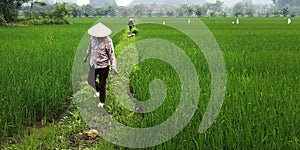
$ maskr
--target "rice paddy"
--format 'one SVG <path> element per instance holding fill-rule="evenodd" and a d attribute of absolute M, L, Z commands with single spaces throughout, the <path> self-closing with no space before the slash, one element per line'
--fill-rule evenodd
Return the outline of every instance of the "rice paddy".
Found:
<path fill-rule="evenodd" d="M 195 66 L 201 91 L 197 110 L 191 120 L 183 130 L 173 138 L 161 144 L 148 148 L 152 149 L 299 149 L 300 145 L 300 105 L 299 101 L 300 93 L 299 87 L 300 69 L 300 20 L 296 17 L 291 25 L 287 25 L 286 20 L 282 18 L 241 18 L 239 26 L 231 24 L 234 18 L 201 18 L 213 34 L 220 47 L 225 62 L 227 83 L 225 98 L 220 112 L 212 126 L 204 133 L 198 133 L 199 125 L 206 109 L 211 92 L 211 83 L 212 79 L 206 58 L 194 42 L 181 32 L 173 28 L 168 27 L 168 22 L 172 21 L 188 25 L 187 18 L 137 18 L 139 32 L 135 38 L 129 38 L 120 35 L 128 33 L 123 31 L 113 33 L 113 39 L 116 49 L 117 57 L 122 55 L 122 51 L 129 45 L 146 39 L 155 38 L 162 39 L 173 43 L 185 51 Z M 51 26 L 1 27 L 0 49 L 1 53 L 0 92 L 1 96 L 0 107 L 0 137 L 12 136 L 21 131 L 27 126 L 31 125 L 40 120 L 55 120 L 69 104 L 73 97 L 72 84 L 72 66 L 80 57 L 78 53 L 78 46 L 87 29 L 93 25 L 97 19 L 73 19 L 73 25 Z M 142 102 L 152 97 L 148 87 L 152 80 L 159 79 L 164 82 L 167 90 L 166 96 L 162 105 L 152 112 L 141 115 L 136 113 L 132 116 L 132 112 L 122 107 L 114 95 L 115 86 L 109 85 L 108 106 L 106 107 L 116 120 L 133 127 L 151 127 L 163 123 L 176 111 L 179 103 L 181 88 L 179 76 L 171 65 L 165 62 L 153 59 L 149 59 L 138 64 L 130 75 L 130 86 L 135 98 Z M 113 30 L 120 27 L 125 28 L 127 19 L 105 18 L 101 20 Z M 93 147 L 101 149 L 101 142 Z M 193 25 L 193 18 L 189 25 Z M 74 59 L 77 52 L 78 58 Z"/>

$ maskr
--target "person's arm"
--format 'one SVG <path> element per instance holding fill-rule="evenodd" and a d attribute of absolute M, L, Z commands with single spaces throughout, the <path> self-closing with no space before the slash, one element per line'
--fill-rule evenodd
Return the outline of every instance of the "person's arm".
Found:
<path fill-rule="evenodd" d="M 84 60 L 83 60 L 85 64 L 87 61 L 87 60 L 91 53 L 91 49 L 92 45 L 91 47 L 93 40 L 93 38 L 91 38 L 90 41 L 89 46 L 86 52 L 86 55 L 84 56 Z"/>

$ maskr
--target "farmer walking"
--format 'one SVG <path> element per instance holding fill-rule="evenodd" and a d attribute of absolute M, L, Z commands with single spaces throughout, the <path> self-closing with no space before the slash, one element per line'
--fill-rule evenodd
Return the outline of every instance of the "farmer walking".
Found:
<path fill-rule="evenodd" d="M 99 23 L 92 27 L 88 30 L 88 34 L 91 36 L 89 46 L 86 52 L 86 54 L 84 58 L 84 63 L 86 63 L 89 56 L 91 56 L 90 61 L 90 69 L 88 77 L 88 82 L 96 91 L 96 95 L 95 93 L 94 97 L 99 97 L 100 101 L 98 105 L 98 107 L 103 107 L 105 102 L 106 96 L 106 81 L 108 76 L 110 65 L 112 66 L 111 69 L 113 75 L 117 74 L 116 64 L 116 60 L 114 52 L 114 47 L 112 41 L 112 39 L 108 36 L 111 34 L 111 30 L 107 27 L 101 23 Z M 98 77 L 98 82 L 97 80 Z"/>
<path fill-rule="evenodd" d="M 132 28 L 135 26 L 134 21 L 131 17 L 131 20 L 130 18 L 128 24 L 130 32 L 132 32 Z"/>

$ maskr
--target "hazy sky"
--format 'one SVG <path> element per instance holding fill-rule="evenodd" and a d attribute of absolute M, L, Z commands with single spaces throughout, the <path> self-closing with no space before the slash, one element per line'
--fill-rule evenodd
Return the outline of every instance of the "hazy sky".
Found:
<path fill-rule="evenodd" d="M 90 3 L 90 0 L 77 0 L 77 4 L 80 6 L 85 5 Z"/>
<path fill-rule="evenodd" d="M 240 2 L 240 0 L 220 0 L 222 1 L 226 4 L 224 5 L 231 6 L 232 6 L 238 2 Z M 272 2 L 272 0 L 251 0 L 255 3 L 253 4 L 271 4 Z M 88 4 L 90 0 L 77 0 L 77 3 L 80 5 Z M 216 0 L 206 0 L 209 2 L 216 2 Z M 121 1 L 132 1 L 130 0 L 118 0 Z"/>
<path fill-rule="evenodd" d="M 254 4 L 272 4 L 272 0 L 252 0 Z M 226 5 L 231 6 L 232 6 L 237 3 L 241 1 L 239 0 L 220 0 L 223 1 Z M 217 0 L 206 0 L 209 2 L 214 2 Z"/>

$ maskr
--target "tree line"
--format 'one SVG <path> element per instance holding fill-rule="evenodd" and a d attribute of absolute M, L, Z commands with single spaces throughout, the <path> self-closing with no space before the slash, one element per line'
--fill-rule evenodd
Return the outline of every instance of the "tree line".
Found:
<path fill-rule="evenodd" d="M 34 0 L 1 0 L 0 3 L 0 25 L 5 25 L 8 23 L 15 23 L 17 22 L 19 17 L 22 16 L 26 18 L 22 20 L 26 22 L 26 23 L 31 24 L 68 24 L 70 23 L 68 19 L 67 18 L 68 13 L 69 15 L 69 10 L 67 7 L 67 3 L 62 3 L 53 5 L 45 3 L 46 2 L 41 2 Z"/>
<path fill-rule="evenodd" d="M 148 4 L 141 4 L 125 7 L 119 7 L 116 5 L 105 6 L 100 8 L 96 8 L 91 4 L 80 6 L 76 4 L 64 3 L 48 4 L 34 0 L 2 0 L 0 3 L 0 25 L 17 21 L 18 17 L 26 18 L 31 21 L 41 23 L 40 19 L 44 23 L 56 23 L 58 24 L 69 23 L 65 17 L 115 17 L 127 17 L 134 16 L 141 17 L 145 16 L 150 17 L 199 17 L 203 16 L 210 17 L 224 17 L 228 16 L 245 17 L 243 16 L 252 17 L 256 16 L 263 17 L 274 17 L 287 16 L 294 17 L 300 14 L 300 0 L 272 0 L 274 4 L 268 5 L 255 5 L 251 3 L 244 3 L 240 2 L 231 7 L 225 6 L 223 2 L 219 0 L 213 3 L 207 3 L 200 5 L 191 5 L 183 4 L 178 7 L 164 4 L 164 5 L 154 3 Z"/>
<path fill-rule="evenodd" d="M 291 6 L 300 6 L 300 1 L 298 0 L 272 0 L 273 3 L 277 5 L 278 5 L 279 8 L 282 8 L 288 5 Z"/>

